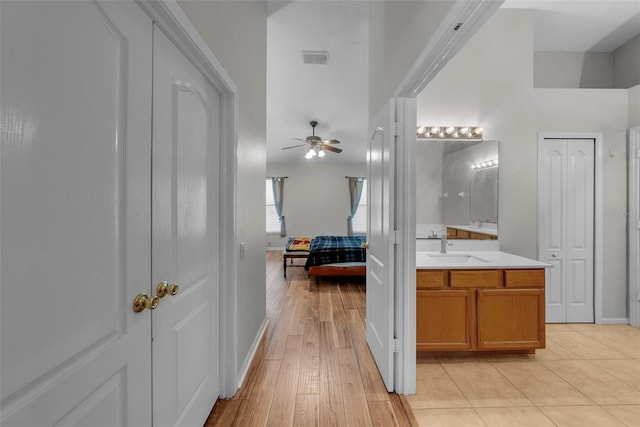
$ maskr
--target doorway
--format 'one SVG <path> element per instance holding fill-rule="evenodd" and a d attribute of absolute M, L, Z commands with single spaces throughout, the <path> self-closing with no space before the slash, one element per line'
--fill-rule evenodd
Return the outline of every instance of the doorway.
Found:
<path fill-rule="evenodd" d="M 595 138 L 571 138 L 550 135 L 539 138 L 538 149 L 538 258 L 553 265 L 547 272 L 546 301 L 546 320 L 550 323 L 593 323 L 595 319 L 594 300 L 594 220 L 595 206 Z"/>

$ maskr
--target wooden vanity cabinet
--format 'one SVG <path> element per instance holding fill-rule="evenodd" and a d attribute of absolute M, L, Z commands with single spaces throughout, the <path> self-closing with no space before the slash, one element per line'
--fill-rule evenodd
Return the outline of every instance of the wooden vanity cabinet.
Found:
<path fill-rule="evenodd" d="M 483 233 L 479 232 L 460 229 L 453 227 L 447 227 L 447 235 L 448 239 L 467 239 L 490 240 L 497 240 L 497 236 L 490 234 Z"/>
<path fill-rule="evenodd" d="M 544 269 L 507 269 L 457 270 L 421 270 L 417 272 L 416 318 L 417 322 L 416 337 L 416 351 L 482 351 L 531 350 L 545 347 L 545 330 Z"/>

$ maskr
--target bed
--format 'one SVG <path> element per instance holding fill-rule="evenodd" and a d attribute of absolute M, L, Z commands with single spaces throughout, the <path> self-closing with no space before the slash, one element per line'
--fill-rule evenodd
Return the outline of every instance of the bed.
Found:
<path fill-rule="evenodd" d="M 366 276 L 366 250 L 363 246 L 366 241 L 366 236 L 317 236 L 312 241 L 309 249 L 309 253 L 304 267 L 308 272 L 310 277 L 316 277 L 316 283 L 319 283 L 320 277 L 325 277 Z"/>

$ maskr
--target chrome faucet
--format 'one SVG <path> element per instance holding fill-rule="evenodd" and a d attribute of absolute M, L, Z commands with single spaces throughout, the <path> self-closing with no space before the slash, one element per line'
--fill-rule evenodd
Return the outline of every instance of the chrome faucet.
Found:
<path fill-rule="evenodd" d="M 448 234 L 444 233 L 440 236 L 441 244 L 440 254 L 441 253 L 446 254 L 447 252 L 447 245 L 452 246 L 453 244 L 451 241 L 447 240 L 447 235 Z"/>

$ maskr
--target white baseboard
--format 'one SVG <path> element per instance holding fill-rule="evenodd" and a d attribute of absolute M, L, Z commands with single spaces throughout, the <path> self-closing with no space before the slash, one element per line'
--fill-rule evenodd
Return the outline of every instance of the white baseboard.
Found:
<path fill-rule="evenodd" d="M 255 356 L 256 352 L 265 333 L 268 323 L 268 318 L 265 318 L 258 332 L 243 364 L 239 374 L 237 386 L 237 390 L 239 390 L 245 380 L 252 362 Z"/>
<path fill-rule="evenodd" d="M 628 324 L 630 323 L 629 318 L 602 318 L 598 324 Z"/>

